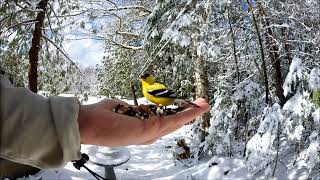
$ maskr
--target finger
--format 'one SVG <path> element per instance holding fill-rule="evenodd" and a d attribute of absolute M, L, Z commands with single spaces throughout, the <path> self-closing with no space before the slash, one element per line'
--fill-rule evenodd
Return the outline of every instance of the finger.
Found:
<path fill-rule="evenodd" d="M 204 98 L 200 98 L 196 99 L 193 103 L 197 105 L 200 104 L 204 103 L 208 104 Z"/>
<path fill-rule="evenodd" d="M 172 121 L 176 124 L 179 125 L 183 125 L 191 121 L 204 113 L 209 111 L 209 106 L 202 98 L 197 100 L 193 102 L 199 106 L 200 107 L 190 107 L 176 114 L 171 115 L 163 117 L 163 119 L 166 123 L 168 121 Z"/>
<path fill-rule="evenodd" d="M 196 108 L 194 107 L 199 108 L 198 104 L 206 103 L 206 100 L 203 98 L 199 98 L 197 99 L 193 102 L 187 101 L 185 102 L 180 106 L 184 109 L 186 109 L 191 107 Z"/>
<path fill-rule="evenodd" d="M 124 106 L 128 106 L 129 104 L 125 102 L 120 100 L 110 99 L 105 99 L 101 101 L 98 103 L 103 103 L 105 108 L 108 109 L 112 110 L 114 108 L 119 105 L 119 104 Z"/>

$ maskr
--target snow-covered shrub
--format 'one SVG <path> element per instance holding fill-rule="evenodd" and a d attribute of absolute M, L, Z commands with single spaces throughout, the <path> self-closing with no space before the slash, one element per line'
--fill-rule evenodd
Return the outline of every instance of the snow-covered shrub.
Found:
<path fill-rule="evenodd" d="M 280 106 L 281 105 L 275 104 L 272 107 L 266 108 L 264 112 L 265 116 L 264 120 L 261 123 L 257 133 L 248 141 L 247 146 L 246 157 L 249 170 L 253 171 L 255 173 L 269 166 L 272 161 L 274 160 L 276 153 L 275 147 L 273 146 L 279 130 L 279 124 L 281 124 L 283 117 Z"/>
<path fill-rule="evenodd" d="M 249 132 L 253 131 L 258 128 L 255 117 L 259 116 L 262 112 L 265 106 L 266 106 L 263 95 L 263 91 L 259 84 L 251 80 L 247 80 L 242 82 L 236 86 L 236 90 L 232 97 L 233 99 L 237 104 L 237 112 L 236 116 L 237 122 L 237 127 L 235 135 L 238 136 L 247 138 L 246 137 L 248 133 Z M 238 129 L 242 130 L 242 134 L 238 133 Z M 242 127 L 246 126 L 246 128 L 238 128 L 242 126 Z"/>
<path fill-rule="evenodd" d="M 300 58 L 294 57 L 290 66 L 290 68 L 285 80 L 284 85 L 283 83 L 284 95 L 286 96 L 290 93 L 294 93 L 294 87 L 298 86 L 298 82 L 299 84 L 302 77 L 302 63 Z"/>
<path fill-rule="evenodd" d="M 247 144 L 246 158 L 249 169 L 254 173 L 260 172 L 264 169 L 267 176 L 273 175 L 277 168 L 277 162 L 280 161 L 285 165 L 287 169 L 292 169 L 298 173 L 300 173 L 299 169 L 306 169 L 310 176 L 315 171 L 319 172 L 316 167 L 320 165 L 319 133 L 320 127 L 319 117 L 320 109 L 315 107 L 315 104 L 311 102 L 311 90 L 318 86 L 318 80 L 319 76 L 315 74 L 316 70 L 311 70 L 310 76 L 299 58 L 294 58 L 290 67 L 290 71 L 287 76 L 283 85 L 284 91 L 284 95 L 289 98 L 282 108 L 276 104 L 271 108 L 266 108 L 263 114 L 264 119 L 261 123 L 257 133 L 251 138 Z"/>
<path fill-rule="evenodd" d="M 232 131 L 236 125 L 234 115 L 236 110 L 236 106 L 226 94 L 222 94 L 216 98 L 215 103 L 211 111 L 212 116 L 210 120 L 210 124 L 209 133 L 205 140 L 202 144 L 204 152 L 208 152 L 210 154 L 228 155 L 232 155 L 232 147 L 231 147 L 233 135 L 232 136 Z"/>
<path fill-rule="evenodd" d="M 301 94 L 297 93 L 290 99 L 286 103 L 283 108 L 283 113 L 284 113 L 286 117 L 283 123 L 283 133 L 287 135 L 288 136 L 288 140 L 292 142 L 293 143 L 297 143 L 301 140 L 304 130 L 311 125 L 311 120 L 309 117 L 312 111 L 312 108 L 310 100 L 308 98 L 309 94 L 307 93 Z"/>
<path fill-rule="evenodd" d="M 261 94 L 263 94 L 263 90 L 261 88 L 259 84 L 251 80 L 247 80 L 242 82 L 236 86 L 236 91 L 233 95 L 233 99 L 236 101 L 240 102 L 245 109 L 250 113 L 250 115 L 254 116 L 260 113 L 265 106 L 264 101 L 262 98 Z"/>
<path fill-rule="evenodd" d="M 309 86 L 312 90 L 316 90 L 320 89 L 320 69 L 316 67 L 317 68 L 313 68 L 310 73 L 309 78 Z"/>
<path fill-rule="evenodd" d="M 314 131 L 313 131 L 309 137 L 308 138 L 309 142 L 310 142 L 309 146 L 300 153 L 297 162 L 298 162 L 297 165 L 299 168 L 304 168 L 308 169 L 308 174 L 310 175 L 316 166 L 320 164 L 320 142 L 319 129 Z"/>
<path fill-rule="evenodd" d="M 208 135 L 205 140 L 199 147 L 203 147 L 202 151 L 214 155 L 219 155 L 234 156 L 234 151 L 233 146 L 239 142 L 246 139 L 249 130 L 257 129 L 257 122 L 255 117 L 261 113 L 265 104 L 262 96 L 263 92 L 259 85 L 251 80 L 246 80 L 237 85 L 232 95 L 230 91 L 228 92 L 217 92 L 215 102 L 210 112 L 212 116 L 210 120 L 210 127 L 208 133 Z"/>

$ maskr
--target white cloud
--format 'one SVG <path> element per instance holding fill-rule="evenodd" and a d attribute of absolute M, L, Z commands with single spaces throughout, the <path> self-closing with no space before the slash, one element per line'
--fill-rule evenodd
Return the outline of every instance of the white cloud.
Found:
<path fill-rule="evenodd" d="M 67 42 L 65 42 L 65 49 L 71 59 L 80 65 L 80 67 L 86 68 L 87 67 L 93 67 L 97 65 L 95 64 L 101 64 L 101 63 L 104 53 L 103 43 L 99 41 L 91 39 L 83 39 L 81 40 L 75 40 Z"/>

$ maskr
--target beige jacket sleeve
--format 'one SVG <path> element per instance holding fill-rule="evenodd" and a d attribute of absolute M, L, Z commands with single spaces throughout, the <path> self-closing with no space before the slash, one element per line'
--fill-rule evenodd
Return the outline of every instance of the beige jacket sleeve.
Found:
<path fill-rule="evenodd" d="M 76 98 L 70 97 L 52 97 L 46 98 L 32 92 L 25 88 L 17 88 L 13 87 L 5 76 L 0 75 L 0 151 L 0 157 L 16 162 L 29 165 L 40 168 L 55 168 L 64 166 L 68 161 L 80 159 L 80 137 L 77 119 L 79 110 L 79 102 Z"/>

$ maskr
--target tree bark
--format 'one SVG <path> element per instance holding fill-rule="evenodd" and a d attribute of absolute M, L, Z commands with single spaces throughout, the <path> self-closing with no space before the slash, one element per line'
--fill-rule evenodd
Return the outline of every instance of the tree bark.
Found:
<path fill-rule="evenodd" d="M 237 55 L 235 38 L 233 28 L 231 23 L 230 16 L 229 8 L 228 7 L 227 12 L 228 22 L 231 34 L 232 43 L 233 53 L 235 64 L 236 69 L 237 83 L 238 85 L 240 82 L 240 75 L 238 62 Z M 234 135 L 235 133 L 235 137 L 237 137 L 239 129 L 239 117 L 237 112 L 236 117 L 236 125 Z M 237 103 L 237 109 L 239 110 L 241 107 L 239 101 Z M 230 146 L 231 148 L 231 145 Z"/>
<path fill-rule="evenodd" d="M 197 56 L 195 60 L 195 92 L 196 98 L 202 98 L 206 99 L 207 102 L 209 102 L 208 87 L 208 79 L 207 72 L 205 69 L 204 61 L 202 56 Z M 205 113 L 201 118 L 202 118 L 201 128 L 202 130 L 201 135 L 201 139 L 202 143 L 204 141 L 207 134 L 207 130 L 208 130 L 210 124 L 209 117 L 209 113 Z"/>
<path fill-rule="evenodd" d="M 288 42 L 288 36 L 286 32 L 287 32 L 287 28 L 281 28 L 282 35 L 284 38 L 284 49 L 286 53 L 286 58 L 288 62 L 289 66 L 290 65 L 292 61 L 292 57 L 290 51 L 290 46 Z"/>
<path fill-rule="evenodd" d="M 281 65 L 278 52 L 279 49 L 275 42 L 273 41 L 271 37 L 273 37 L 273 33 L 269 22 L 266 18 L 267 17 L 259 1 L 257 1 L 257 3 L 260 14 L 263 18 L 264 19 L 263 24 L 267 31 L 266 32 L 266 44 L 268 48 L 273 70 L 273 78 L 275 82 L 275 86 L 276 90 L 275 92 L 280 102 L 278 103 L 282 106 L 281 107 L 285 104 L 287 100 L 283 93 L 284 92 L 282 87 L 283 83 L 283 80 L 281 70 Z"/>
<path fill-rule="evenodd" d="M 236 48 L 235 42 L 235 38 L 232 25 L 230 19 L 230 15 L 229 10 L 227 14 L 228 16 L 228 21 L 231 34 L 232 43 L 233 53 L 234 58 L 235 62 L 236 69 L 237 79 L 237 84 L 241 83 L 240 82 L 240 75 L 238 63 Z"/>
<path fill-rule="evenodd" d="M 48 4 L 48 0 L 43 0 L 38 3 L 37 8 L 41 10 L 42 11 L 38 12 L 35 25 L 35 29 L 33 33 L 32 43 L 31 47 L 29 51 L 29 69 L 28 74 L 29 84 L 29 88 L 32 92 L 37 93 L 38 89 L 37 87 L 38 85 L 38 73 L 37 68 L 38 70 L 39 53 L 41 45 L 42 31 L 43 25 L 44 27 L 44 22 L 47 4 Z"/>
<path fill-rule="evenodd" d="M 255 27 L 258 39 L 259 46 L 261 55 L 262 65 L 262 69 L 264 74 L 264 80 L 266 92 L 266 97 L 265 101 L 267 105 L 269 102 L 269 87 L 267 71 L 265 60 L 263 45 L 262 40 L 260 33 L 260 31 L 254 14 L 253 9 L 253 8 L 250 3 L 249 0 L 247 0 L 247 2 L 251 9 L 252 16 L 254 27 Z"/>
<path fill-rule="evenodd" d="M 196 50 L 195 52 L 193 52 L 195 56 L 194 59 L 195 60 L 194 64 L 194 68 L 195 88 L 195 94 L 196 98 L 203 98 L 208 102 L 209 102 L 208 83 L 208 75 L 205 66 L 204 57 L 201 55 L 197 54 Z M 203 142 L 205 141 L 205 137 L 208 135 L 208 131 L 210 124 L 210 117 L 209 113 L 205 113 L 198 119 L 203 121 L 200 123 L 201 129 L 200 139 L 202 143 Z M 202 16 L 203 20 L 203 28 L 208 28 L 208 26 L 204 26 L 209 23 L 209 18 L 208 18 L 210 13 L 208 8 L 203 8 L 199 14 Z M 198 1 L 192 0 L 191 4 L 188 8 L 189 10 L 194 8 L 196 6 L 197 2 Z M 199 39 L 198 38 L 199 43 L 201 40 Z M 198 45 L 200 44 L 195 44 Z"/>

